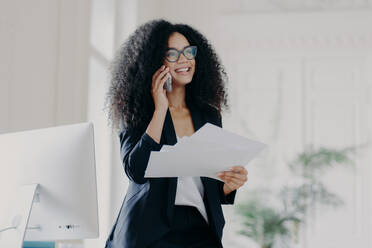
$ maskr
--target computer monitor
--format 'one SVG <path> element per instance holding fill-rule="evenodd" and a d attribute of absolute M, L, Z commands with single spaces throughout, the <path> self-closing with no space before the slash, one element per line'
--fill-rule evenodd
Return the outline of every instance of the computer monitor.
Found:
<path fill-rule="evenodd" d="M 0 245 L 20 237 L 24 240 L 31 241 L 45 241 L 95 238 L 99 236 L 95 157 L 94 134 L 93 123 L 85 122 L 76 124 L 4 134 L 0 135 Z M 22 235 L 22 225 L 27 227 Z"/>

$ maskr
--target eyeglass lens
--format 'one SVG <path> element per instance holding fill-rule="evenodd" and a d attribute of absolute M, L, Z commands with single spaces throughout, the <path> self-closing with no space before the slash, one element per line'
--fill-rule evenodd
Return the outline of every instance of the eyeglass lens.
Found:
<path fill-rule="evenodd" d="M 178 60 L 181 52 L 182 53 L 183 53 L 186 58 L 190 60 L 195 58 L 197 49 L 196 50 L 196 46 L 190 46 L 183 49 L 185 50 L 179 51 L 173 48 L 169 49 L 166 55 L 168 61 L 174 62 Z"/>

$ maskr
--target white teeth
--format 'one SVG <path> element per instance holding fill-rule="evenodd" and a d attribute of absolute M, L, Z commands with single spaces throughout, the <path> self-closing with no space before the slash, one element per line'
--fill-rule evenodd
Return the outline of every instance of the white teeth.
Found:
<path fill-rule="evenodd" d="M 188 68 L 183 68 L 181 69 L 177 69 L 176 72 L 182 72 L 187 71 L 190 69 Z"/>

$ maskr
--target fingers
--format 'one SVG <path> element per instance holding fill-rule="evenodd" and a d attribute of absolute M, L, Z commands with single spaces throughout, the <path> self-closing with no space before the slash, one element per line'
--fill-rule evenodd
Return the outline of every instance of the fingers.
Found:
<path fill-rule="evenodd" d="M 165 83 L 168 77 L 170 77 L 170 75 L 167 71 L 167 69 L 164 70 L 164 71 L 159 74 L 157 79 L 156 79 L 154 87 L 155 91 L 159 90 L 159 89 L 163 90 L 163 86 Z"/>
<path fill-rule="evenodd" d="M 170 72 L 166 73 L 166 75 L 160 80 L 159 87 L 162 87 L 160 88 L 165 90 L 163 87 L 168 78 L 171 77 L 170 73 L 168 73 Z"/>
<path fill-rule="evenodd" d="M 162 70 L 160 69 L 154 74 L 153 79 L 153 84 L 152 86 L 155 91 L 157 91 L 161 85 L 162 87 L 166 80 L 170 75 L 165 76 L 167 75 L 165 74 L 169 74 L 169 69 L 168 67 Z"/>
<path fill-rule="evenodd" d="M 244 181 L 242 181 L 235 179 L 231 179 L 231 178 L 229 179 L 225 177 L 221 177 L 221 178 L 227 187 L 231 189 L 231 191 L 235 190 L 241 187 L 242 185 L 243 187 Z"/>
<path fill-rule="evenodd" d="M 159 74 L 165 69 L 165 65 L 163 65 L 153 74 L 152 78 L 153 82 L 155 78 L 156 79 Z"/>
<path fill-rule="evenodd" d="M 238 178 L 236 178 L 227 176 L 223 176 L 225 177 L 222 177 L 225 183 L 233 183 L 237 185 L 239 185 L 239 187 L 243 185 L 245 182 L 246 181 Z"/>
<path fill-rule="evenodd" d="M 237 172 L 232 172 L 226 171 L 228 172 L 223 172 L 224 177 L 225 176 L 232 177 L 243 180 L 247 177 L 245 174 L 235 173 Z"/>
<path fill-rule="evenodd" d="M 242 166 L 234 166 L 228 171 L 223 171 L 217 174 L 218 177 L 225 182 L 226 185 L 233 190 L 237 189 L 243 185 L 244 183 L 248 181 L 247 175 L 248 173 L 246 169 Z"/>
<path fill-rule="evenodd" d="M 220 176 L 220 178 L 224 180 L 229 180 L 239 184 L 244 184 L 248 179 L 246 175 L 234 174 L 233 175 L 227 174 L 226 173 Z"/>
<path fill-rule="evenodd" d="M 230 179 L 234 181 L 235 182 L 241 183 L 240 182 L 243 184 L 248 181 L 248 180 L 247 176 L 243 176 L 243 177 L 235 175 L 236 176 L 225 176 L 226 179 Z"/>
<path fill-rule="evenodd" d="M 233 182 L 226 182 L 224 183 L 228 185 L 227 186 L 232 190 L 235 190 L 239 188 L 241 185 L 239 185 Z"/>
<path fill-rule="evenodd" d="M 232 177 L 245 181 L 247 180 L 247 176 L 248 172 L 244 169 L 244 171 L 235 172 L 233 171 L 223 171 L 217 174 L 217 176 L 225 176 Z"/>
<path fill-rule="evenodd" d="M 246 169 L 242 166 L 232 166 L 230 170 L 230 171 L 234 171 L 247 175 L 248 173 Z"/>

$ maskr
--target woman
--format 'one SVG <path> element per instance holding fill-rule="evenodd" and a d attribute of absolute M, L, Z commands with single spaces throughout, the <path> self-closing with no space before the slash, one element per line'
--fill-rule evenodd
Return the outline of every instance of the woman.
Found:
<path fill-rule="evenodd" d="M 226 75 L 215 52 L 205 37 L 190 26 L 181 24 L 172 24 L 164 20 L 154 20 L 140 26 L 128 39 L 118 53 L 112 65 L 112 79 L 106 102 L 109 112 L 109 119 L 114 127 L 118 128 L 121 150 L 121 156 L 125 172 L 130 180 L 128 190 L 116 221 L 106 242 L 106 247 L 118 248 L 195 247 L 221 247 L 222 230 L 225 222 L 220 204 L 233 204 L 236 192 L 247 180 L 247 172 L 243 166 L 233 166 L 231 170 L 217 174 L 221 181 L 207 177 L 149 178 L 144 177 L 145 172 L 151 151 L 159 151 L 163 144 L 174 145 L 178 138 L 191 135 L 207 122 L 222 127 L 221 108 L 223 104 L 227 106 L 225 86 Z M 172 78 L 172 90 L 168 92 L 163 88 L 167 78 Z"/>

